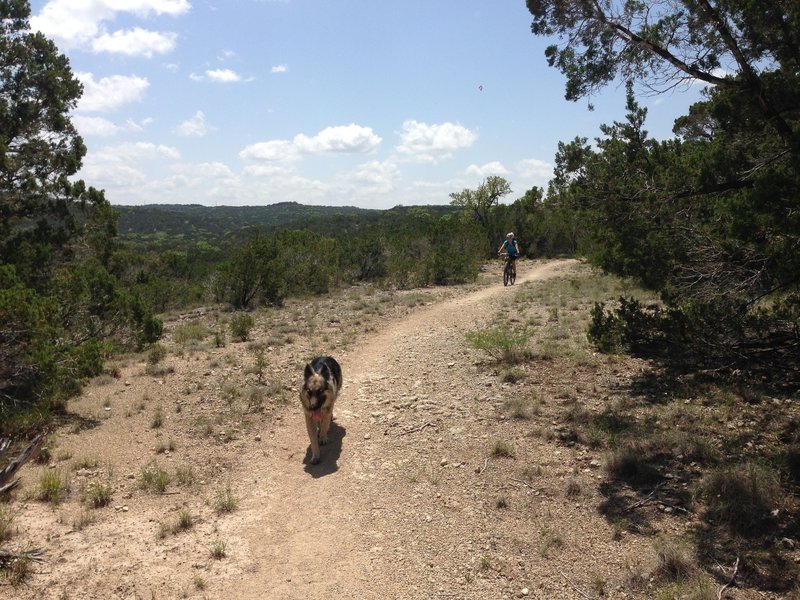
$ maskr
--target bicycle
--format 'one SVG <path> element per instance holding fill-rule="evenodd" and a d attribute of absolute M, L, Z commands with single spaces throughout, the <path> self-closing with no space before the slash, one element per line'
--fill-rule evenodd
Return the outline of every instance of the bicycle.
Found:
<path fill-rule="evenodd" d="M 503 273 L 503 280 L 504 286 L 508 286 L 509 284 L 514 285 L 516 277 L 515 271 L 513 267 L 513 262 L 510 258 L 508 253 L 501 253 L 500 252 L 501 256 L 505 256 L 505 261 Z"/>

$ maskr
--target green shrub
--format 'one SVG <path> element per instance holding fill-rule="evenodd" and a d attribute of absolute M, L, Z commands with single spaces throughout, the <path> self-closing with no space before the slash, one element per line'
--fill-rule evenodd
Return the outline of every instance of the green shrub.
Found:
<path fill-rule="evenodd" d="M 222 540 L 218 540 L 213 543 L 210 552 L 212 558 L 219 560 L 226 556 L 226 545 Z"/>
<path fill-rule="evenodd" d="M 247 341 L 249 334 L 255 323 L 253 317 L 247 314 L 241 314 L 241 313 L 234 316 L 229 323 L 229 327 L 233 338 L 239 341 Z"/>
<path fill-rule="evenodd" d="M 493 456 L 499 457 L 514 458 L 516 454 L 514 447 L 510 443 L 500 440 L 495 443 L 492 452 Z"/>
<path fill-rule="evenodd" d="M 168 354 L 167 348 L 159 343 L 154 343 L 150 348 L 147 355 L 147 363 L 150 365 L 155 365 L 162 361 Z"/>
<path fill-rule="evenodd" d="M 527 344 L 531 334 L 526 331 L 497 328 L 470 332 L 466 332 L 466 340 L 475 348 L 483 351 L 499 362 L 510 364 L 519 362 L 530 355 Z"/>
<path fill-rule="evenodd" d="M 225 490 L 217 496 L 214 506 L 217 513 L 221 514 L 233 512 L 238 506 L 238 500 L 233 493 L 230 486 L 227 486 Z"/>
<path fill-rule="evenodd" d="M 210 333 L 208 328 L 202 324 L 198 323 L 189 323 L 177 326 L 173 334 L 173 340 L 177 343 L 183 345 L 194 342 L 200 342 L 206 338 Z"/>
<path fill-rule="evenodd" d="M 15 516 L 15 514 L 10 507 L 0 504 L 0 543 L 11 538 L 13 534 L 13 523 Z"/>
<path fill-rule="evenodd" d="M 113 489 L 110 485 L 99 482 L 93 482 L 87 487 L 86 497 L 89 504 L 94 508 L 98 508 L 106 506 L 110 503 L 113 493 Z"/>
<path fill-rule="evenodd" d="M 657 558 L 657 563 L 654 572 L 654 576 L 659 579 L 673 582 L 685 580 L 697 570 L 696 562 L 692 558 L 688 550 L 684 545 L 673 540 L 669 540 L 665 538 L 661 538 L 656 542 L 655 547 Z"/>
<path fill-rule="evenodd" d="M 745 535 L 755 533 L 772 518 L 771 513 L 777 506 L 781 491 L 778 475 L 764 467 L 751 464 L 731 468 L 727 467 L 715 470 L 705 477 L 699 488 L 700 496 L 706 504 L 708 517 L 715 522 L 726 524 L 738 533 Z"/>
<path fill-rule="evenodd" d="M 152 463 L 142 468 L 140 476 L 140 487 L 151 492 L 161 494 L 163 494 L 171 480 L 169 474 L 155 463 Z"/>
<path fill-rule="evenodd" d="M 69 491 L 69 483 L 59 470 L 55 469 L 48 469 L 42 475 L 40 479 L 40 486 L 37 498 L 41 501 L 49 502 L 54 505 L 58 504 L 65 498 Z"/>

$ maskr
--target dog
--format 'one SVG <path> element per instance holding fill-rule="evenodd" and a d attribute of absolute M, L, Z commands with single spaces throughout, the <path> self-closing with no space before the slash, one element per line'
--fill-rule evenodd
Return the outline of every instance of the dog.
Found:
<path fill-rule="evenodd" d="M 311 446 L 311 464 L 318 464 L 320 460 L 320 444 L 325 445 L 328 440 L 328 433 L 333 416 L 333 408 L 342 385 L 342 371 L 340 365 L 333 357 L 327 356 L 313 358 L 305 367 L 303 385 L 299 393 Z"/>

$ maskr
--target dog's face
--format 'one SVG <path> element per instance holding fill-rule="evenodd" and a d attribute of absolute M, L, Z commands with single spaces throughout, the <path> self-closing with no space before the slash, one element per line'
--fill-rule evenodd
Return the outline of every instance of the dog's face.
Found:
<path fill-rule="evenodd" d="M 335 400 L 337 391 L 329 369 L 323 365 L 317 373 L 310 364 L 306 366 L 304 374 L 304 383 L 300 394 L 302 404 L 307 411 L 314 413 L 331 406 Z"/>

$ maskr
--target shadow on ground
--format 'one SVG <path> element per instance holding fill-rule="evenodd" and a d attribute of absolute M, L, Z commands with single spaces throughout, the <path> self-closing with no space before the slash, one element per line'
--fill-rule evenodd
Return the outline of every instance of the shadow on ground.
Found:
<path fill-rule="evenodd" d="M 333 473 L 338 470 L 338 461 L 342 451 L 343 438 L 346 436 L 346 429 L 340 426 L 334 421 L 331 424 L 328 434 L 328 445 L 321 446 L 320 459 L 320 463 L 316 465 L 311 464 L 311 450 L 309 446 L 303 461 L 305 465 L 305 471 L 315 478 L 319 478 Z"/>

